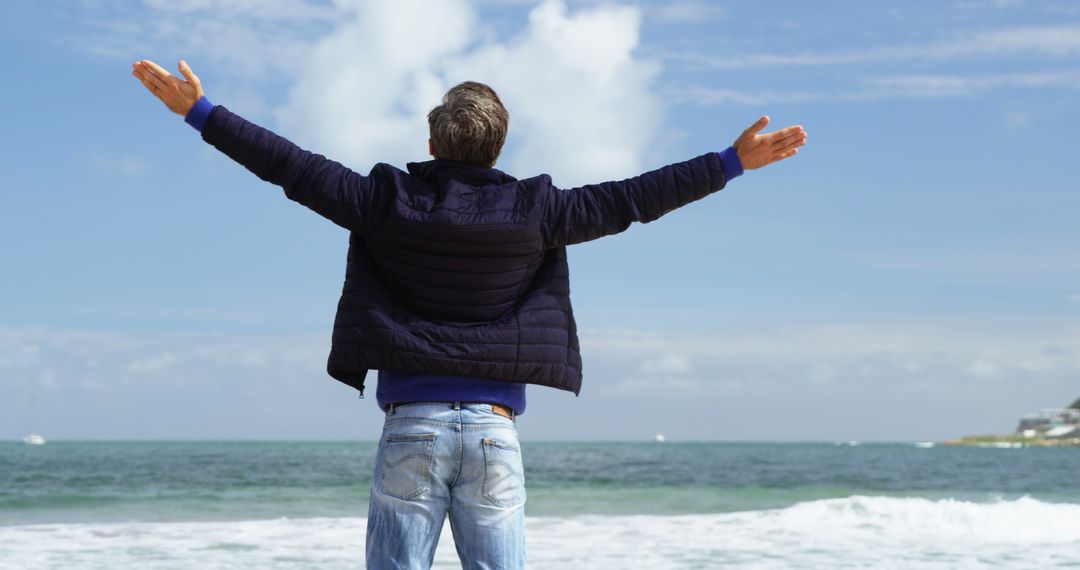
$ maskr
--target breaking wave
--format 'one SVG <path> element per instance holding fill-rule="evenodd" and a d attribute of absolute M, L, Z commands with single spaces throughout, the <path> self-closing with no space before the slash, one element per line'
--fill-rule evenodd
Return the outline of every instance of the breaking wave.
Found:
<path fill-rule="evenodd" d="M 528 567 L 544 569 L 583 567 L 656 569 L 732 567 L 743 568 L 1023 568 L 1080 564 L 1080 505 L 1044 502 L 1029 498 L 982 503 L 943 499 L 855 496 L 804 502 L 785 508 L 720 514 L 544 517 L 528 517 Z M 211 569 L 244 567 L 303 568 L 356 568 L 363 565 L 364 518 L 324 518 L 208 522 L 51 524 L 0 526 L 0 568 L 192 568 Z M 436 568 L 459 568 L 447 524 L 436 557 Z"/>

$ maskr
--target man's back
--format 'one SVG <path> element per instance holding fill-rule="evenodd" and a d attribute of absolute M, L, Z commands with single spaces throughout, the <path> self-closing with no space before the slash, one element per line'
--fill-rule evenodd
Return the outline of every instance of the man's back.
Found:
<path fill-rule="evenodd" d="M 435 160 L 430 162 L 409 164 L 409 175 L 390 167 L 382 168 L 390 175 L 395 199 L 381 206 L 380 223 L 367 229 L 364 240 L 373 262 L 394 298 L 402 307 L 429 320 L 467 325 L 472 325 L 495 321 L 515 307 L 535 277 L 547 249 L 542 239 L 537 202 L 537 180 L 519 181 L 497 170 L 453 161 Z"/>

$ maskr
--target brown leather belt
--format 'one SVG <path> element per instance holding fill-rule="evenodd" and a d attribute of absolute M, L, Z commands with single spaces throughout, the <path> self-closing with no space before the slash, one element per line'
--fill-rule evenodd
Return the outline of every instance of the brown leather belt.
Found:
<path fill-rule="evenodd" d="M 513 413 L 511 409 L 504 405 L 495 403 L 491 403 L 492 410 L 497 414 L 505 417 L 513 420 Z"/>

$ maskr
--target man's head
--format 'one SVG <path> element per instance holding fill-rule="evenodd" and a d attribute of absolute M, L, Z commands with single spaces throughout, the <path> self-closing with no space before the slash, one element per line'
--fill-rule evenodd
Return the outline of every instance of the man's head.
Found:
<path fill-rule="evenodd" d="M 493 167 L 506 139 L 509 116 L 495 91 L 486 85 L 472 81 L 462 83 L 450 89 L 444 96 L 441 104 L 428 113 L 431 152 L 436 158 L 460 161 L 486 167 Z"/>

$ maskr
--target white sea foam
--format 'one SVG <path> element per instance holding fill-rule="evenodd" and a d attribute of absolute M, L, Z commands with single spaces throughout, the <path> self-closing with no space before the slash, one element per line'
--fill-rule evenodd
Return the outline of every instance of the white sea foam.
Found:
<path fill-rule="evenodd" d="M 990 567 L 1027 568 L 1080 564 L 1080 505 L 1046 503 L 1027 498 L 992 503 L 856 496 L 802 503 L 783 509 L 706 515 L 534 517 L 527 519 L 529 568 L 544 569 L 593 567 L 661 569 L 672 568 L 901 568 L 956 569 Z M 270 568 L 362 568 L 365 521 L 361 518 L 311 518 L 228 522 L 55 524 L 0 527 L 0 569 L 64 568 L 217 569 L 247 567 Z M 459 568 L 449 531 L 446 527 L 436 557 L 436 568 Z"/>

